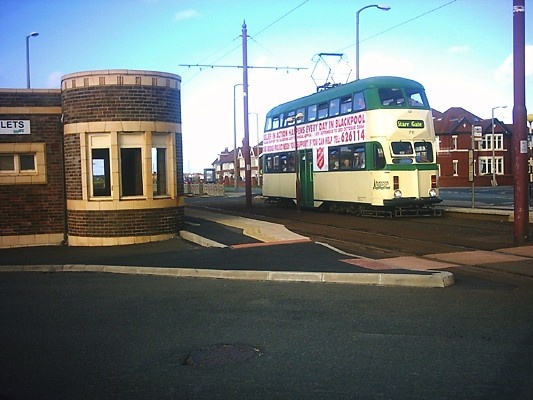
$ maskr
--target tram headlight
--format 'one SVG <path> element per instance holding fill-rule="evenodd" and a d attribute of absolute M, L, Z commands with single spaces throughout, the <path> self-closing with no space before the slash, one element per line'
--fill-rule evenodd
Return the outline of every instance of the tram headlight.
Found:
<path fill-rule="evenodd" d="M 436 190 L 432 188 L 432 189 L 429 190 L 429 193 L 430 197 L 437 197 L 437 192 Z"/>
<path fill-rule="evenodd" d="M 401 190 L 395 190 L 394 193 L 394 197 L 397 198 L 397 199 L 402 197 L 402 193 Z"/>

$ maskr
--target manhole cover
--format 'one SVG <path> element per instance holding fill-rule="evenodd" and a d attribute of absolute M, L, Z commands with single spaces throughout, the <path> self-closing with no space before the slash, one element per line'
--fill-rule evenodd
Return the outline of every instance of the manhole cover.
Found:
<path fill-rule="evenodd" d="M 195 367 L 212 366 L 219 366 L 246 361 L 247 360 L 261 356 L 262 354 L 259 349 L 252 346 L 244 345 L 224 344 L 205 347 L 191 352 L 186 358 L 183 364 Z"/>

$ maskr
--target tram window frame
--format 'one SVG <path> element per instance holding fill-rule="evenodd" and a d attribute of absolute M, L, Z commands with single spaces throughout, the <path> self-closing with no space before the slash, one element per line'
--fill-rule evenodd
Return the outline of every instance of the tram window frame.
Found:
<path fill-rule="evenodd" d="M 307 114 L 308 118 L 307 121 L 309 122 L 313 121 L 317 119 L 318 106 L 316 104 L 312 104 L 314 105 L 308 106 L 307 110 Z"/>
<path fill-rule="evenodd" d="M 429 142 L 423 141 L 421 142 L 415 142 L 414 144 L 415 154 L 415 158 L 418 163 L 433 163 L 433 145 Z"/>
<path fill-rule="evenodd" d="M 265 124 L 265 131 L 268 131 L 272 129 L 272 117 L 267 117 Z"/>
<path fill-rule="evenodd" d="M 427 99 L 425 98 L 424 93 L 418 90 L 414 90 L 406 89 L 405 91 L 407 96 L 409 100 L 409 106 L 413 107 L 422 108 L 427 107 L 428 105 Z"/>
<path fill-rule="evenodd" d="M 364 94 L 363 92 L 356 92 L 353 97 L 353 110 L 356 111 L 361 111 L 365 109 L 366 109 L 366 103 L 365 99 Z"/>
<path fill-rule="evenodd" d="M 399 156 L 408 155 L 414 155 L 412 143 L 407 141 L 394 141 L 396 142 L 391 142 L 391 147 L 393 155 L 401 155 Z"/>
<path fill-rule="evenodd" d="M 376 169 L 384 169 L 386 165 L 386 161 L 384 152 L 383 148 L 380 143 L 374 143 L 373 146 L 373 158 L 374 156 L 373 164 L 373 168 Z"/>
<path fill-rule="evenodd" d="M 357 171 L 366 169 L 366 153 L 364 144 L 354 144 L 350 145 L 342 145 L 328 148 L 328 171 L 334 171 L 340 170 L 343 171 Z"/>
<path fill-rule="evenodd" d="M 274 116 L 272 120 L 272 129 L 278 129 L 280 126 L 280 119 L 279 114 L 278 116 Z"/>
<path fill-rule="evenodd" d="M 397 141 L 395 142 L 391 142 L 391 149 L 393 158 L 392 159 L 393 164 L 412 164 L 413 162 L 414 150 L 411 142 L 405 141 Z"/>
<path fill-rule="evenodd" d="M 387 107 L 403 107 L 405 104 L 405 96 L 401 88 L 386 87 L 384 88 L 379 88 L 378 93 L 380 100 L 382 106 Z"/>
<path fill-rule="evenodd" d="M 317 116 L 319 120 L 322 119 L 328 118 L 329 104 L 329 102 L 324 102 L 326 103 L 322 103 L 318 104 L 318 111 Z"/>
<path fill-rule="evenodd" d="M 295 121 L 296 121 L 295 117 L 296 115 L 296 111 L 292 111 L 288 112 L 286 117 L 284 121 L 284 125 L 285 127 L 289 125 L 289 121 L 291 118 Z M 291 126 L 292 125 L 295 123 L 291 122 Z"/>
<path fill-rule="evenodd" d="M 351 112 L 352 111 L 353 99 L 351 95 L 347 96 L 345 96 L 340 99 L 340 114 L 346 114 Z"/>
<path fill-rule="evenodd" d="M 329 101 L 329 115 L 330 117 L 339 115 L 340 111 L 340 99 L 338 98 L 336 98 Z"/>

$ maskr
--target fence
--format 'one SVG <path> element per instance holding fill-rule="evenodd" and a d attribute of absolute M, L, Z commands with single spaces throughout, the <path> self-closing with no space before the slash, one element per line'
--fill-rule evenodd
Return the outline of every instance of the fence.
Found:
<path fill-rule="evenodd" d="M 185 194 L 196 195 L 207 195 L 215 197 L 220 197 L 225 196 L 225 189 L 223 184 L 209 183 L 185 183 L 184 188 Z"/>

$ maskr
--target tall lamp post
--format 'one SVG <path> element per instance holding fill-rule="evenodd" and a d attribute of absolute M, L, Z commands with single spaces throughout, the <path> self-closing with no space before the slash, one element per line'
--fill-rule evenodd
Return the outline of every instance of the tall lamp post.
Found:
<path fill-rule="evenodd" d="M 287 123 L 294 124 L 294 132 L 295 154 L 295 169 L 296 179 L 295 183 L 297 212 L 300 213 L 301 193 L 301 184 L 299 170 L 299 163 L 300 165 L 298 152 L 297 129 L 297 124 L 303 120 L 304 116 L 301 112 L 297 114 L 298 115 L 287 118 Z"/>
<path fill-rule="evenodd" d="M 30 37 L 35 37 L 39 35 L 39 33 L 37 32 L 33 32 L 26 36 L 26 62 L 27 82 L 27 87 L 29 90 L 30 86 L 30 60 L 29 45 L 29 41 Z"/>
<path fill-rule="evenodd" d="M 494 134 L 495 136 L 494 127 L 494 110 L 497 109 L 501 108 L 505 108 L 508 106 L 498 106 L 492 108 L 491 128 L 492 128 L 491 132 L 492 134 L 491 138 L 492 156 L 492 176 L 493 174 L 492 182 L 492 186 L 497 186 L 496 175 L 495 153 L 495 143 Z"/>
<path fill-rule="evenodd" d="M 234 85 L 233 93 L 234 119 L 233 124 L 234 122 L 234 178 L 234 187 L 236 192 L 238 188 L 238 179 L 237 174 L 238 170 L 237 165 L 238 160 L 237 147 L 237 141 L 236 136 L 237 138 L 236 117 L 236 88 L 239 86 L 244 86 L 242 85 L 244 84 L 240 83 Z"/>
<path fill-rule="evenodd" d="M 359 80 L 359 15 L 364 9 L 375 7 L 381 10 L 386 11 L 392 9 L 388 6 L 373 4 L 372 5 L 368 5 L 364 7 L 363 7 L 356 12 L 356 80 Z"/>

